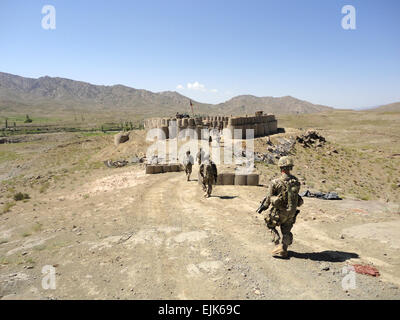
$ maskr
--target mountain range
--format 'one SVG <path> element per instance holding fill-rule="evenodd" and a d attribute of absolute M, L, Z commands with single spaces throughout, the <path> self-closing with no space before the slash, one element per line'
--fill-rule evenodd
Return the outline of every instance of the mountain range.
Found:
<path fill-rule="evenodd" d="M 146 90 L 133 88 L 122 85 L 114 85 L 110 86 L 96 85 L 85 82 L 56 77 L 50 77 L 46 76 L 35 79 L 0 72 L 0 111 L 7 112 L 53 113 L 58 112 L 85 112 L 89 113 L 108 112 L 134 113 L 143 117 L 156 116 L 170 116 L 178 112 L 189 112 L 189 98 L 174 91 L 166 91 L 157 93 Z M 202 114 L 213 114 L 236 115 L 252 114 L 256 111 L 262 111 L 275 114 L 307 113 L 327 111 L 333 109 L 326 106 L 313 104 L 290 96 L 280 97 L 258 97 L 250 95 L 241 95 L 219 104 L 208 104 L 192 101 L 195 109 L 195 113 Z"/>

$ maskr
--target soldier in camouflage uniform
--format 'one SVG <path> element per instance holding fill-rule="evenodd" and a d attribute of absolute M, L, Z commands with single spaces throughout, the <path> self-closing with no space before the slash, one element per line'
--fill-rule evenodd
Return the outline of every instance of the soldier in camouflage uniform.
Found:
<path fill-rule="evenodd" d="M 190 181 L 190 176 L 192 172 L 192 167 L 194 162 L 193 158 L 190 154 L 190 151 L 187 151 L 183 161 L 184 166 L 186 175 L 187 177 L 187 181 Z"/>
<path fill-rule="evenodd" d="M 201 164 L 205 156 L 205 153 L 201 147 L 199 150 L 199 151 L 196 156 L 196 160 L 198 161 L 198 165 L 202 165 Z"/>
<path fill-rule="evenodd" d="M 273 257 L 274 256 L 285 258 L 287 257 L 287 247 L 292 244 L 293 238 L 291 230 L 296 220 L 297 215 L 300 211 L 296 209 L 303 204 L 303 199 L 299 196 L 300 184 L 297 178 L 290 173 L 293 167 L 293 162 L 291 158 L 286 156 L 279 159 L 278 165 L 281 171 L 281 177 L 272 181 L 269 187 L 266 198 L 264 199 L 262 211 L 269 208 L 265 215 L 264 219 L 273 236 L 272 240 L 276 246 L 272 252 Z M 282 240 L 276 228 L 279 226 L 282 234 Z"/>
<path fill-rule="evenodd" d="M 205 192 L 204 196 L 208 199 L 211 195 L 212 189 L 212 184 L 217 182 L 217 168 L 214 162 L 213 162 L 206 156 L 205 160 L 200 166 L 200 175 L 202 179 L 202 183 L 203 191 Z"/>

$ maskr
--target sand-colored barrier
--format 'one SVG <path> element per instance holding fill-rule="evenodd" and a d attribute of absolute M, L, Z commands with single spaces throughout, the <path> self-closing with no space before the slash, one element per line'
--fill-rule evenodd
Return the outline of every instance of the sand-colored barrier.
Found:
<path fill-rule="evenodd" d="M 271 133 L 276 133 L 277 131 L 277 121 L 275 120 L 273 121 L 269 121 L 268 123 L 269 129 Z"/>
<path fill-rule="evenodd" d="M 163 166 L 161 165 L 154 165 L 154 174 L 163 173 Z"/>
<path fill-rule="evenodd" d="M 223 178 L 224 174 L 220 174 L 222 173 L 218 174 L 217 179 L 216 185 L 223 185 Z"/>
<path fill-rule="evenodd" d="M 163 126 L 160 128 L 164 134 L 166 140 L 167 139 L 169 138 L 169 131 L 168 126 Z"/>
<path fill-rule="evenodd" d="M 246 184 L 250 186 L 258 186 L 259 184 L 259 175 L 257 174 L 248 174 L 247 177 Z"/>
<path fill-rule="evenodd" d="M 247 176 L 245 175 L 235 175 L 234 182 L 235 185 L 246 185 L 247 181 Z"/>
<path fill-rule="evenodd" d="M 151 165 L 147 165 L 145 169 L 145 173 L 148 174 L 154 174 L 154 166 Z"/>
<path fill-rule="evenodd" d="M 224 173 L 222 179 L 222 185 L 234 185 L 235 174 L 233 173 Z"/>

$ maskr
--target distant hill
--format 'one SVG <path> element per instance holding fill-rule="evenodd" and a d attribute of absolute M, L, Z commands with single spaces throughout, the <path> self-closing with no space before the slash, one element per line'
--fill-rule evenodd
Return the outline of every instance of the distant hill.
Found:
<path fill-rule="evenodd" d="M 400 112 L 400 102 L 395 102 L 397 103 L 393 103 L 381 106 L 368 110 L 369 111 L 386 112 L 396 112 L 396 111 Z"/>
<path fill-rule="evenodd" d="M 100 85 L 94 85 L 89 83 L 62 78 L 45 76 L 35 79 L 0 72 L 0 111 L 53 113 L 58 112 L 124 112 L 134 113 L 145 117 L 152 116 L 170 116 L 178 112 L 188 112 L 190 99 L 176 92 L 169 91 L 156 93 L 141 89 L 136 89 L 121 85 L 106 86 Z M 288 96 L 284 97 L 257 97 L 249 95 L 241 95 L 233 98 L 223 103 L 215 105 L 201 103 L 193 101 L 196 113 L 236 115 L 252 114 L 256 111 L 262 110 L 266 113 L 282 114 L 299 113 L 309 113 L 325 111 L 332 109 L 321 105 L 317 105 Z"/>
<path fill-rule="evenodd" d="M 254 114 L 256 111 L 261 110 L 267 113 L 279 114 L 306 113 L 313 113 L 331 110 L 332 108 L 320 105 L 316 105 L 306 101 L 300 100 L 290 96 L 280 97 L 258 97 L 250 95 L 242 95 L 233 98 L 225 102 L 215 106 L 217 109 L 226 114 Z"/>

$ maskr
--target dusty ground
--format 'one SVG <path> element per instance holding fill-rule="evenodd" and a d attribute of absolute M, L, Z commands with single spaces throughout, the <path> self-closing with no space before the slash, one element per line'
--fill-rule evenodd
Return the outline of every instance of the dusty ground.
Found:
<path fill-rule="evenodd" d="M 5 299 L 35 298 L 42 299 L 215 299 L 400 299 L 400 236 L 398 232 L 400 225 L 399 206 L 391 203 L 352 200 L 334 201 L 307 199 L 294 229 L 295 242 L 290 249 L 290 260 L 271 259 L 269 252 L 272 248 L 267 231 L 255 210 L 266 189 L 260 187 L 217 186 L 212 198 L 205 199 L 196 181 L 186 182 L 183 173 L 171 173 L 145 176 L 140 165 L 117 169 L 99 170 L 94 175 L 78 180 L 69 193 L 59 189 L 42 196 L 37 206 L 29 202 L 18 204 L 11 212 L 1 216 L 0 238 L 1 244 L 0 295 Z M 351 263 L 372 264 L 380 270 L 381 278 L 356 274 L 356 289 L 345 292 L 342 288 L 342 267 Z M 44 265 L 56 265 L 56 290 L 45 290 L 41 288 L 42 275 L 41 270 Z"/>
<path fill-rule="evenodd" d="M 269 254 L 273 246 L 261 216 L 254 212 L 265 193 L 265 187 L 216 186 L 212 198 L 204 199 L 197 181 L 186 182 L 183 172 L 145 176 L 142 164 L 115 169 L 106 168 L 102 160 L 126 158 L 145 152 L 147 146 L 140 131 L 134 132 L 130 141 L 116 148 L 110 135 L 54 134 L 28 136 L 19 143 L 0 145 L 0 297 L 4 299 L 250 299 L 400 299 L 400 244 L 399 159 L 398 129 L 391 114 L 388 120 L 394 132 L 387 133 L 382 128 L 388 124 L 384 122 L 371 131 L 372 122 L 353 126 L 350 131 L 334 124 L 338 117 L 313 116 L 298 120 L 304 128 L 318 123 L 329 144 L 320 150 L 295 150 L 296 165 L 294 172 L 302 180 L 302 189 L 336 190 L 345 199 L 341 201 L 327 201 L 307 198 L 293 230 L 294 240 L 288 260 L 273 259 Z M 356 274 L 355 289 L 342 290 L 343 267 L 355 263 L 371 265 L 379 269 L 380 277 Z M 42 289 L 42 268 L 47 265 L 55 266 L 56 274 L 56 290 Z M 262 175 L 263 185 L 276 173 L 276 166 L 260 164 L 256 168 Z M 13 201 L 12 197 L 17 192 L 29 193 L 30 200 Z M 265 138 L 256 140 L 255 146 L 260 152 L 265 148 Z M 298 132 L 299 128 L 292 126 L 283 137 Z M 198 167 L 194 166 L 192 179 L 196 180 Z M 339 152 L 327 156 L 327 152 L 334 148 Z M 288 118 L 281 123 L 295 121 Z"/>

